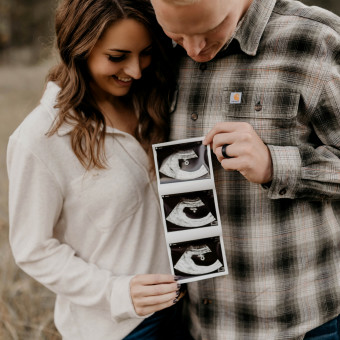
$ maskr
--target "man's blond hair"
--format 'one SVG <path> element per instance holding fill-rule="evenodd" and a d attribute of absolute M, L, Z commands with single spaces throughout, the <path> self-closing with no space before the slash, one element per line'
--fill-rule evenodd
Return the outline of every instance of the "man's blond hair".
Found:
<path fill-rule="evenodd" d="M 200 2 L 202 0 L 161 0 L 161 1 L 171 4 L 180 6 L 184 6 Z"/>

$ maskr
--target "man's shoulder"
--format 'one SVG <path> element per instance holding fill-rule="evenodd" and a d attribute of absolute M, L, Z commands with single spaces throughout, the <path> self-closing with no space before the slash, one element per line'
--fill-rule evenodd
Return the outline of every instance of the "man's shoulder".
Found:
<path fill-rule="evenodd" d="M 332 60 L 337 60 L 340 48 L 340 17 L 329 11 L 315 6 L 307 6 L 296 0 L 277 0 L 271 16 L 264 32 L 262 40 L 262 47 L 267 46 L 273 46 L 285 48 L 286 55 L 294 56 L 297 49 L 304 54 L 304 58 L 318 58 L 322 54 L 326 56 L 325 63 L 329 63 Z"/>
<path fill-rule="evenodd" d="M 298 1 L 294 0 L 277 0 L 275 7 L 273 11 L 273 20 L 281 20 L 285 21 L 288 26 L 292 27 L 297 26 L 302 28 L 310 26 L 311 27 L 326 31 L 330 33 L 333 31 L 334 34 L 340 34 L 340 17 L 333 13 L 325 9 L 315 6 L 308 6 Z"/>

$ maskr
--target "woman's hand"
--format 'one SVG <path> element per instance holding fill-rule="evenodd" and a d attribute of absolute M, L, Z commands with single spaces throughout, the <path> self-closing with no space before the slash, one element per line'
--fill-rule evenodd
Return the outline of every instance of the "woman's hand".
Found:
<path fill-rule="evenodd" d="M 136 313 L 140 316 L 144 316 L 171 306 L 177 302 L 180 292 L 180 285 L 174 279 L 174 275 L 160 274 L 145 274 L 141 275 L 137 275 L 132 278 L 130 282 L 130 292 L 132 300 Z"/>

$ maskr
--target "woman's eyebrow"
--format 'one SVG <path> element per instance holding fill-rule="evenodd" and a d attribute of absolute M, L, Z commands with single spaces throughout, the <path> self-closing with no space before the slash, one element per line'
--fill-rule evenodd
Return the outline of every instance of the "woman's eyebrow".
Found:
<path fill-rule="evenodd" d="M 127 53 L 131 53 L 131 51 L 118 49 L 111 48 L 113 49 L 108 49 L 109 51 L 116 52 Z"/>
<path fill-rule="evenodd" d="M 127 50 L 117 49 L 113 48 L 109 48 L 111 49 L 108 49 L 108 51 L 116 52 L 125 53 L 131 53 L 131 51 Z M 152 47 L 153 46 L 152 42 L 151 44 L 144 48 L 143 50 L 146 50 Z"/>
<path fill-rule="evenodd" d="M 144 48 L 144 50 L 151 48 L 152 48 L 153 44 L 152 42 L 151 44 Z"/>

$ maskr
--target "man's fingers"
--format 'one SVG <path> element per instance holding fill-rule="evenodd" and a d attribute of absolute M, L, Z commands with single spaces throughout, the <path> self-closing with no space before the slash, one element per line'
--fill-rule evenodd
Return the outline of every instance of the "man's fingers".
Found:
<path fill-rule="evenodd" d="M 203 141 L 204 146 L 205 145 L 210 144 L 214 141 L 215 136 L 219 134 L 231 133 L 239 131 L 247 132 L 252 130 L 252 128 L 250 124 L 243 122 L 221 122 L 219 123 L 218 123 L 208 132 Z"/>
<path fill-rule="evenodd" d="M 239 159 L 235 158 L 227 158 L 229 159 L 222 158 L 220 162 L 222 167 L 226 170 L 233 171 L 240 171 L 242 167 L 241 162 Z"/>
<path fill-rule="evenodd" d="M 224 151 L 225 151 L 225 153 L 228 157 L 229 158 L 225 158 L 223 154 L 222 153 L 222 147 L 224 146 L 217 147 L 215 151 L 215 154 L 219 162 L 220 162 L 224 159 L 229 159 L 230 158 L 237 157 L 237 152 L 236 154 L 234 145 L 230 144 L 227 144 Z"/>
<path fill-rule="evenodd" d="M 270 151 L 260 137 L 249 123 L 241 122 L 223 122 L 215 125 L 209 132 L 204 140 L 204 144 L 210 144 L 212 150 L 216 155 L 222 166 L 226 170 L 234 170 L 238 171 L 249 181 L 255 183 L 266 183 L 272 180 L 273 174 L 273 166 Z M 227 144 L 226 151 L 227 155 L 232 158 L 225 158 L 222 154 L 222 146 Z"/>
<path fill-rule="evenodd" d="M 221 148 L 224 144 L 230 145 L 234 144 L 238 137 L 238 134 L 236 133 L 219 133 L 214 136 L 211 146 L 214 153 L 217 154 L 218 148 Z"/>
<path fill-rule="evenodd" d="M 204 141 L 203 139 L 203 144 L 206 145 L 211 144 L 213 141 L 215 135 L 219 133 L 226 132 L 223 128 L 226 124 L 227 123 L 218 123 L 209 131 L 205 137 Z"/>

